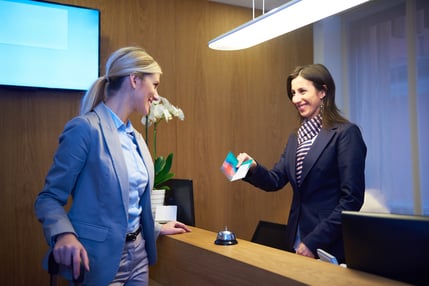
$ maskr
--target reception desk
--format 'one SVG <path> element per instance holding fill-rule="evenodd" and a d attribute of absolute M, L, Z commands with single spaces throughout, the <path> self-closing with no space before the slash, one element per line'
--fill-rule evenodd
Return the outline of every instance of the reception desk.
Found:
<path fill-rule="evenodd" d="M 179 235 L 163 236 L 158 239 L 158 261 L 156 265 L 150 267 L 150 277 L 153 285 L 199 285 L 203 286 L 216 285 L 229 285 L 233 286 L 244 285 L 265 285 L 269 286 L 278 285 L 383 285 L 407 285 L 400 282 L 316 260 L 261 245 L 244 240 L 238 239 L 238 245 L 224 246 L 214 244 L 217 233 L 191 226 L 192 232 Z"/>

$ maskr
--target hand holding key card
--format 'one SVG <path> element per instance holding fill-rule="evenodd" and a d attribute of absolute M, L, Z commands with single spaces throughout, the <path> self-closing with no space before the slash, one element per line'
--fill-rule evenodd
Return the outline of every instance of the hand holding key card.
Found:
<path fill-rule="evenodd" d="M 221 167 L 221 170 L 228 179 L 229 181 L 233 181 L 241 179 L 245 177 L 251 165 L 252 161 L 253 160 L 249 160 L 244 162 L 237 168 L 236 165 L 238 164 L 238 160 L 232 152 L 229 152 L 226 157 Z"/>

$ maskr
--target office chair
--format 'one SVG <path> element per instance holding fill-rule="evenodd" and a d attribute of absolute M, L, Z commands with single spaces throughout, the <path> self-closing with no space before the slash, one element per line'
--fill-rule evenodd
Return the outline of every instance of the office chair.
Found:
<path fill-rule="evenodd" d="M 251 240 L 253 242 L 267 246 L 283 250 L 287 250 L 288 248 L 286 244 L 286 234 L 287 226 L 286 224 L 282 224 L 260 220 L 256 228 Z"/>
<path fill-rule="evenodd" d="M 190 179 L 181 179 L 173 178 L 166 182 L 165 185 L 171 188 L 165 192 L 165 196 L 164 205 L 177 205 L 177 220 L 187 225 L 191 226 L 195 226 L 194 204 L 193 189 L 193 181 Z"/>

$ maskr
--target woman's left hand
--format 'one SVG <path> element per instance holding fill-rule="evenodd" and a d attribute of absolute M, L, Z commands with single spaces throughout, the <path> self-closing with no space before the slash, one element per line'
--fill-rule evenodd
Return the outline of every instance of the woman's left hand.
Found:
<path fill-rule="evenodd" d="M 296 251 L 297 254 L 313 258 L 315 258 L 315 256 L 311 251 L 305 244 L 301 242 L 299 245 L 297 250 Z"/>
<path fill-rule="evenodd" d="M 162 225 L 161 232 L 160 230 L 160 235 L 181 234 L 179 233 L 191 232 L 191 230 L 189 227 L 182 223 L 177 221 L 171 221 Z"/>

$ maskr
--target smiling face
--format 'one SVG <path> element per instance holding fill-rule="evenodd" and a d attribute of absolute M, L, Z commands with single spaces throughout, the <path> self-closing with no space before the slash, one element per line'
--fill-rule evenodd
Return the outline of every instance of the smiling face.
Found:
<path fill-rule="evenodd" d="M 136 75 L 132 75 L 131 81 L 132 80 L 135 89 L 134 102 L 135 110 L 140 114 L 144 116 L 148 115 L 150 110 L 150 106 L 153 101 L 158 100 L 159 96 L 157 91 L 160 81 L 160 74 L 155 73 L 153 74 L 148 74 L 142 77 Z"/>
<path fill-rule="evenodd" d="M 325 91 L 316 89 L 312 81 L 307 80 L 300 76 L 298 76 L 291 81 L 292 102 L 296 107 L 299 113 L 303 118 L 310 119 L 318 115 L 320 111 L 320 107 L 325 96 Z"/>

